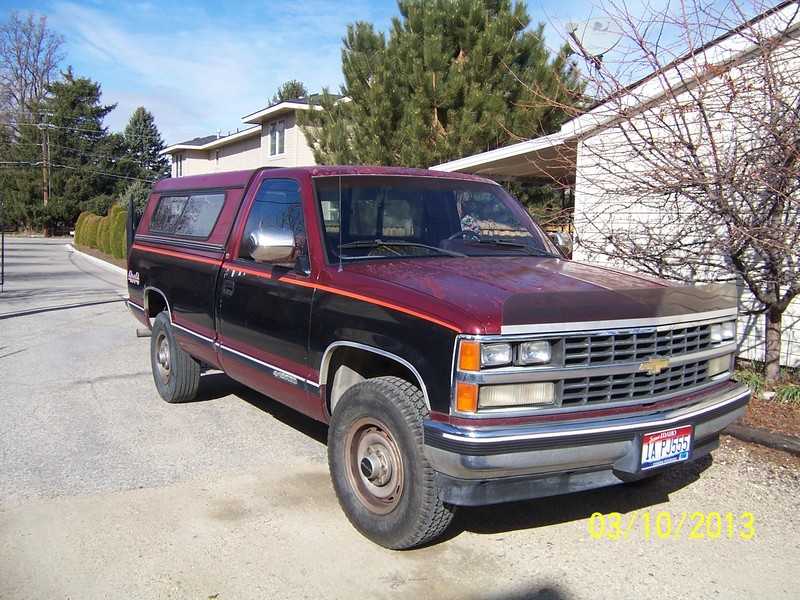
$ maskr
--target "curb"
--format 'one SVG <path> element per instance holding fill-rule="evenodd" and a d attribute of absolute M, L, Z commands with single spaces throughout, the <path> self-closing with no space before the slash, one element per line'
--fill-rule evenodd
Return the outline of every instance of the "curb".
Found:
<path fill-rule="evenodd" d="M 123 276 L 127 275 L 126 270 L 122 268 L 77 250 L 72 244 L 65 244 L 65 250 L 80 256 L 85 259 L 97 265 L 110 271 Z"/>
<path fill-rule="evenodd" d="M 742 441 L 753 443 L 789 453 L 800 458 L 800 438 L 765 431 L 741 425 L 733 424 L 725 428 L 721 433 L 729 435 Z"/>

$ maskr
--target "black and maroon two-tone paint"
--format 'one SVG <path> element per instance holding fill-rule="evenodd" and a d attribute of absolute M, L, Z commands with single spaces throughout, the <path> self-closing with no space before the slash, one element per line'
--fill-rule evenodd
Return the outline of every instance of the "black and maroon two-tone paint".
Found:
<path fill-rule="evenodd" d="M 129 306 L 139 322 L 152 329 L 151 359 L 157 391 L 170 403 L 192 400 L 205 370 L 215 369 L 329 426 L 329 461 L 336 494 L 348 518 L 365 536 L 388 548 L 411 548 L 441 535 L 458 505 L 482 505 L 563 493 L 648 477 L 715 449 L 720 431 L 744 412 L 750 391 L 730 378 L 737 344 L 735 290 L 724 286 L 688 286 L 570 261 L 501 185 L 480 178 L 419 170 L 373 167 L 317 167 L 301 169 L 266 169 L 163 180 L 154 187 L 129 253 Z"/>

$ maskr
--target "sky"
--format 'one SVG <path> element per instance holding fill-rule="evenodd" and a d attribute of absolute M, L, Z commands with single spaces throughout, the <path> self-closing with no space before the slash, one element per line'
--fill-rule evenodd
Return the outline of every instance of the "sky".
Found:
<path fill-rule="evenodd" d="M 377 30 L 389 32 L 392 16 L 399 16 L 396 0 L 204 0 L 183 2 L 32 0 L 4 0 L 0 17 L 5 23 L 14 9 L 24 16 L 30 11 L 47 16 L 48 29 L 64 37 L 62 70 L 71 65 L 76 76 L 86 77 L 102 86 L 101 104 L 117 104 L 104 122 L 110 131 L 123 131 L 133 111 L 141 105 L 151 113 L 167 145 L 215 134 L 218 128 L 225 135 L 250 126 L 242 123 L 241 118 L 265 108 L 283 83 L 293 79 L 303 82 L 312 94 L 326 87 L 335 93 L 343 81 L 341 70 L 341 48 L 347 25 L 356 21 L 372 22 Z M 585 18 L 592 5 L 580 0 L 549 0 L 527 4 L 533 23 L 547 23 L 545 42 L 554 49 L 560 46 L 563 22 Z"/>

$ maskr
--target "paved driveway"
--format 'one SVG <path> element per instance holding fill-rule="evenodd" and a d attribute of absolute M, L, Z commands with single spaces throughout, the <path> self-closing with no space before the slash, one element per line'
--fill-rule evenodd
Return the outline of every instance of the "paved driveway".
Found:
<path fill-rule="evenodd" d="M 800 552 L 800 468 L 787 454 L 759 451 L 727 438 L 714 458 L 683 467 L 644 486 L 626 486 L 556 498 L 460 511 L 446 539 L 430 547 L 402 553 L 381 549 L 355 533 L 338 507 L 327 473 L 324 427 L 246 390 L 218 374 L 204 375 L 200 402 L 170 406 L 159 399 L 150 376 L 147 339 L 135 337 L 136 323 L 120 300 L 125 278 L 64 250 L 65 240 L 11 239 L 6 249 L 6 280 L 0 306 L 0 599 L 60 598 L 504 598 L 800 598 L 797 558 Z"/>

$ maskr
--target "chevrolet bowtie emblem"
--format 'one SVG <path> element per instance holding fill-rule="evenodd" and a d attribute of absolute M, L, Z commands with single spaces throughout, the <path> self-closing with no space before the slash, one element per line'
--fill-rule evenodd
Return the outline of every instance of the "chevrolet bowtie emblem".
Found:
<path fill-rule="evenodd" d="M 639 370 L 646 372 L 651 375 L 656 375 L 669 367 L 670 360 L 658 357 L 654 357 L 646 362 L 641 364 Z"/>

